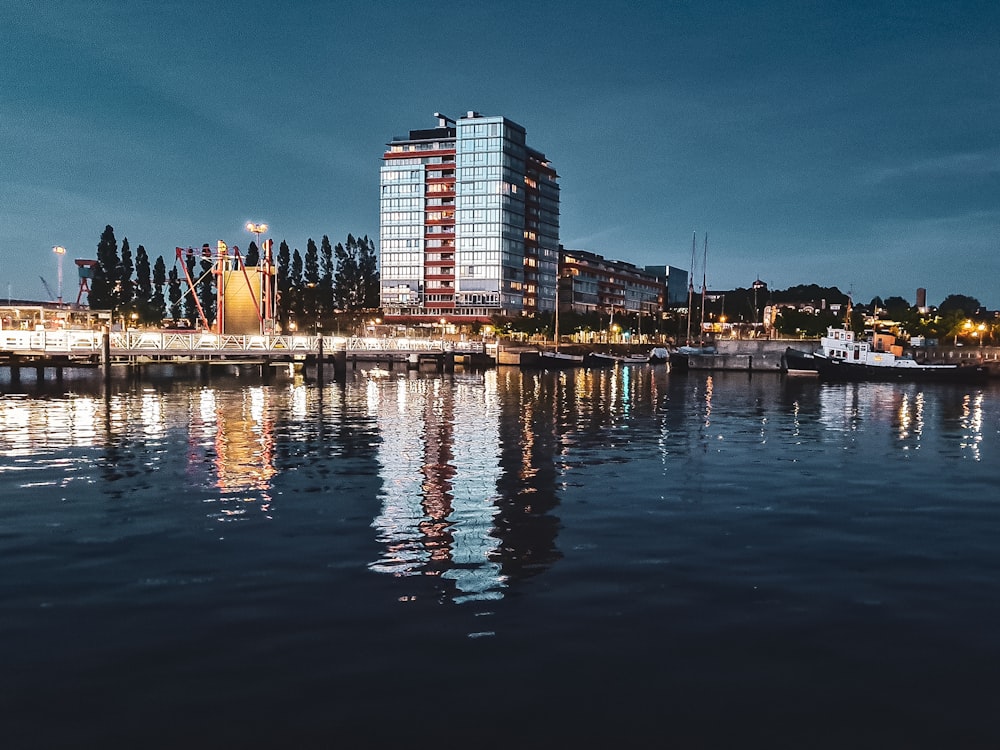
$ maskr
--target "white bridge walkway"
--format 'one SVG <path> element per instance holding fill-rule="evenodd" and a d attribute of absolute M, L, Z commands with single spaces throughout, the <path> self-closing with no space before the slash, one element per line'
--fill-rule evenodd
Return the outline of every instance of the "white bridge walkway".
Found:
<path fill-rule="evenodd" d="M 206 332 L 127 331 L 109 333 L 109 351 L 112 358 L 143 357 L 157 358 L 230 356 L 237 358 L 255 355 L 285 357 L 319 353 L 322 337 L 315 335 L 222 335 Z M 33 331 L 15 330 L 0 330 L 0 354 L 28 357 L 55 357 L 89 359 L 104 352 L 104 333 L 99 331 L 66 329 Z M 439 339 L 413 338 L 322 336 L 323 352 L 370 353 L 426 353 L 454 351 L 483 352 L 482 342 L 450 342 Z"/>

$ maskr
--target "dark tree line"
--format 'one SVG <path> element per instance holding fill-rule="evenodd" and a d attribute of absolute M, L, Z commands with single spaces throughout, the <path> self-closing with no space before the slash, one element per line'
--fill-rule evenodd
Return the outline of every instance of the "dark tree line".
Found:
<path fill-rule="evenodd" d="M 183 254 L 180 268 L 176 260 L 168 272 L 163 256 L 159 256 L 151 268 L 148 254 L 142 245 L 137 246 L 134 258 L 127 237 L 119 245 L 110 224 L 101 235 L 90 285 L 89 304 L 92 309 L 111 310 L 115 319 L 126 319 L 142 325 L 158 325 L 167 320 L 177 322 L 184 318 L 192 322 L 200 320 L 199 303 L 209 325 L 214 325 L 217 312 L 216 278 L 213 272 L 214 254 L 210 245 Z M 345 242 L 333 246 L 327 235 L 323 236 L 319 247 L 309 238 L 304 257 L 298 249 L 291 250 L 285 241 L 281 241 L 276 257 L 277 318 L 282 330 L 328 330 L 343 312 L 353 317 L 363 311 L 377 309 L 379 302 L 379 276 L 374 242 L 367 237 L 357 238 L 349 234 Z M 260 264 L 260 250 L 252 240 L 243 259 L 246 266 L 254 267 Z"/>

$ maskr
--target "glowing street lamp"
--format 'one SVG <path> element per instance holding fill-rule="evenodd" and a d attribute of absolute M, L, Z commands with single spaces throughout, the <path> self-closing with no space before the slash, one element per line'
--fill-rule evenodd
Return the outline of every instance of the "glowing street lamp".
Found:
<path fill-rule="evenodd" d="M 257 239 L 257 245 L 259 251 L 260 249 L 260 236 L 268 230 L 268 225 L 264 223 L 247 222 L 246 226 L 246 230 L 251 233 L 255 234 Z"/>
<path fill-rule="evenodd" d="M 268 231 L 268 225 L 264 223 L 247 222 L 245 229 L 256 236 L 258 251 L 261 255 L 257 265 L 259 270 L 262 260 L 264 271 L 261 279 L 260 312 L 262 320 L 262 328 L 261 333 L 273 333 L 273 318 L 275 314 L 272 303 L 271 278 L 271 267 L 270 243 L 267 248 L 261 248 L 260 235 Z"/>
<path fill-rule="evenodd" d="M 58 303 L 61 307 L 63 299 L 63 259 L 66 253 L 66 249 L 61 246 L 54 246 L 52 251 L 58 255 Z"/>

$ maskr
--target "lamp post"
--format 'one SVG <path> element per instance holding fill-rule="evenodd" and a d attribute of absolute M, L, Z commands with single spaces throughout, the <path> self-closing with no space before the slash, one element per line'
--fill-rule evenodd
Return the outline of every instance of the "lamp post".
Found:
<path fill-rule="evenodd" d="M 53 251 L 58 257 L 58 269 L 57 273 L 58 289 L 58 304 L 61 308 L 63 300 L 63 259 L 66 253 L 66 249 L 61 246 L 54 246 Z"/>
<path fill-rule="evenodd" d="M 256 236 L 259 257 L 258 264 L 258 272 L 263 261 L 264 270 L 263 274 L 258 274 L 262 282 L 260 293 L 260 307 L 259 311 L 262 321 L 262 334 L 273 333 L 273 315 L 270 284 L 271 280 L 271 263 L 270 252 L 261 247 L 260 236 L 268 230 L 267 223 L 246 222 L 245 229 Z"/>

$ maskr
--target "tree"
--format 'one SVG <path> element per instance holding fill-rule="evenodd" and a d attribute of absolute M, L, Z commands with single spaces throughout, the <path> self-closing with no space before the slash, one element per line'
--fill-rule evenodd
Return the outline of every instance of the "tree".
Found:
<path fill-rule="evenodd" d="M 943 315 L 950 312 L 956 312 L 960 314 L 959 317 L 964 317 L 975 315 L 981 307 L 980 302 L 975 298 L 969 296 L 952 294 L 947 296 L 938 307 L 939 313 Z"/>
<path fill-rule="evenodd" d="M 320 309 L 319 313 L 322 320 L 328 322 L 335 309 L 334 290 L 334 277 L 335 267 L 333 257 L 333 250 L 328 236 L 324 235 L 321 240 L 320 253 L 320 276 L 318 302 Z"/>
<path fill-rule="evenodd" d="M 254 240 L 251 240 L 244 259 L 244 265 L 248 267 L 255 267 L 259 265 L 260 259 L 259 249 Z"/>
<path fill-rule="evenodd" d="M 302 328 L 305 321 L 303 286 L 303 260 L 300 252 L 297 248 L 293 250 L 289 275 L 290 293 L 290 316 L 295 322 L 297 328 Z"/>
<path fill-rule="evenodd" d="M 135 258 L 135 280 L 134 287 L 135 301 L 133 307 L 141 323 L 146 324 L 157 322 L 151 313 L 150 302 L 152 294 L 149 259 L 144 246 L 140 244 L 137 248 Z"/>
<path fill-rule="evenodd" d="M 164 297 L 164 288 L 167 282 L 167 277 L 164 259 L 162 255 L 157 258 L 154 265 L 152 282 L 153 286 L 148 298 L 148 307 L 150 322 L 160 324 L 166 316 L 166 305 Z"/>
<path fill-rule="evenodd" d="M 374 309 L 379 307 L 380 293 L 379 275 L 377 268 L 377 257 L 374 243 L 366 235 L 358 244 L 358 264 L 361 288 L 361 306 L 366 309 Z"/>
<path fill-rule="evenodd" d="M 215 324 L 216 314 L 216 298 L 213 273 L 214 261 L 210 245 L 204 244 L 202 248 L 200 266 L 202 273 L 197 286 L 198 298 L 208 326 Z"/>
<path fill-rule="evenodd" d="M 835 316 L 828 311 L 820 311 L 816 313 L 811 313 L 790 308 L 783 308 L 776 317 L 774 327 L 784 336 L 801 336 L 812 338 L 824 335 L 828 327 L 839 322 Z"/>
<path fill-rule="evenodd" d="M 884 300 L 884 308 L 888 315 L 893 319 L 903 319 L 911 309 L 911 305 L 906 299 L 899 296 L 890 296 Z"/>
<path fill-rule="evenodd" d="M 353 235 L 349 234 L 345 245 L 338 243 L 335 249 L 336 263 L 336 270 L 334 280 L 334 296 L 337 308 L 344 310 L 357 310 L 361 306 L 362 294 L 360 279 L 360 269 L 358 259 L 358 245 Z"/>
<path fill-rule="evenodd" d="M 116 311 L 118 306 L 119 299 L 116 288 L 117 276 L 120 261 L 113 226 L 107 225 L 101 236 L 97 249 L 97 262 L 94 267 L 88 298 L 88 302 L 91 309 L 104 309 Z"/>
<path fill-rule="evenodd" d="M 319 287 L 320 276 L 319 265 L 319 253 L 315 242 L 310 238 L 307 242 L 307 247 L 304 259 L 304 289 L 302 289 L 304 319 L 309 326 L 317 326 L 318 324 L 320 310 L 318 301 L 320 292 Z"/>
<path fill-rule="evenodd" d="M 176 265 L 170 269 L 168 276 L 168 297 L 170 304 L 170 318 L 176 323 L 183 316 L 181 315 L 182 307 L 181 303 L 182 297 L 182 287 Z"/>
<path fill-rule="evenodd" d="M 116 279 L 119 292 L 119 306 L 122 312 L 131 312 L 135 310 L 134 302 L 135 296 L 132 278 L 134 271 L 133 259 L 127 237 L 122 239 L 120 260 L 116 273 Z"/>
<path fill-rule="evenodd" d="M 848 300 L 848 296 L 835 287 L 821 287 L 815 284 L 792 286 L 785 290 L 774 290 L 769 293 L 774 302 L 818 302 L 825 299 L 828 303 L 838 303 L 845 304 Z"/>
<path fill-rule="evenodd" d="M 290 251 L 287 243 L 283 240 L 280 245 L 277 257 L 277 277 L 276 284 L 277 288 L 276 311 L 279 325 L 282 331 L 287 331 L 290 317 L 292 297 L 290 271 Z"/>

